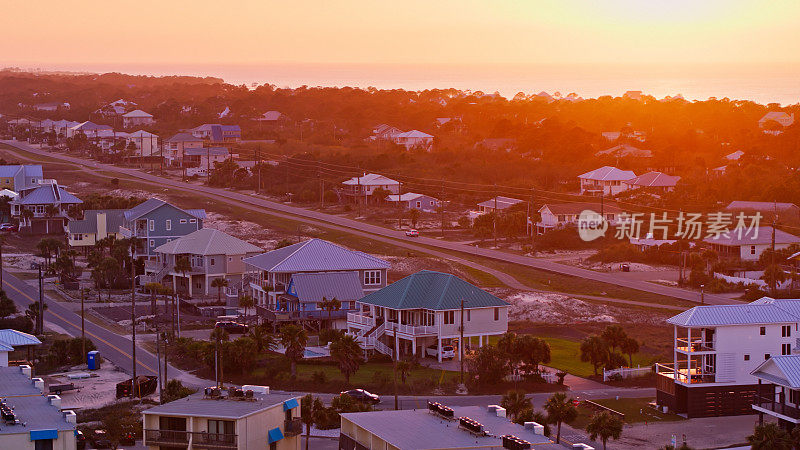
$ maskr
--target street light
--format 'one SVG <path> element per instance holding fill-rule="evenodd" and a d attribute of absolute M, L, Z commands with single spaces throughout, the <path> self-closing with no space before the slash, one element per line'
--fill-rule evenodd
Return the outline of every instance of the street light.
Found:
<path fill-rule="evenodd" d="M 701 301 L 701 305 L 705 304 L 704 303 L 704 284 L 701 284 L 700 287 Z"/>

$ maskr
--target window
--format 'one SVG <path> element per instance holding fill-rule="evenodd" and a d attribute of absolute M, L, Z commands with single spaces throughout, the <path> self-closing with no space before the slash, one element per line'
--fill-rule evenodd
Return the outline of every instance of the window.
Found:
<path fill-rule="evenodd" d="M 750 246 L 750 253 L 751 255 L 755 255 L 756 253 L 756 246 L 752 245 L 754 246 Z"/>
<path fill-rule="evenodd" d="M 150 240 L 149 242 L 149 246 L 151 247 L 155 247 L 155 242 L 154 240 Z"/>
<path fill-rule="evenodd" d="M 455 312 L 456 311 L 445 311 L 444 314 L 444 324 L 449 325 L 454 324 Z"/>
<path fill-rule="evenodd" d="M 471 321 L 471 310 L 467 309 L 466 312 L 466 319 L 467 321 Z"/>
<path fill-rule="evenodd" d="M 558 222 L 564 222 L 565 220 L 565 215 L 558 215 Z"/>
<path fill-rule="evenodd" d="M 762 326 L 761 328 L 760 326 L 760 335 L 764 336 L 766 333 L 766 327 Z"/>
<path fill-rule="evenodd" d="M 34 441 L 34 449 L 37 450 L 53 450 L 54 446 L 53 445 L 53 440 L 51 439 L 42 439 Z"/>
<path fill-rule="evenodd" d="M 182 224 L 186 224 L 187 222 L 187 220 L 185 219 L 180 219 L 179 223 Z"/>
<path fill-rule="evenodd" d="M 155 225 L 155 224 L 154 220 L 149 220 L 149 231 L 154 231 Z"/>
<path fill-rule="evenodd" d="M 172 229 L 172 223 L 170 219 L 167 219 L 166 222 L 165 227 L 166 225 L 166 230 L 169 231 Z"/>
<path fill-rule="evenodd" d="M 790 355 L 791 353 L 791 344 L 786 343 L 781 345 L 781 355 Z"/>
<path fill-rule="evenodd" d="M 764 360 L 768 360 L 769 359 L 771 355 L 769 353 L 765 353 L 767 354 L 764 354 Z"/>
<path fill-rule="evenodd" d="M 228 262 L 232 262 L 233 258 L 232 257 L 228 257 Z"/>
<path fill-rule="evenodd" d="M 497 321 L 499 320 L 499 317 L 500 309 L 496 307 L 495 309 L 494 307 L 494 320 Z"/>
<path fill-rule="evenodd" d="M 364 285 L 377 285 L 381 284 L 381 272 L 378 270 L 373 270 L 369 271 L 364 271 Z"/>
<path fill-rule="evenodd" d="M 750 356 L 749 354 L 745 354 L 744 357 L 744 361 L 748 361 L 750 360 Z"/>
<path fill-rule="evenodd" d="M 210 258 L 210 265 L 213 266 L 215 265 L 215 258 Z"/>
<path fill-rule="evenodd" d="M 795 404 L 795 405 L 799 403 L 800 403 L 800 391 L 796 390 L 789 390 L 789 399 L 790 403 Z"/>
<path fill-rule="evenodd" d="M 233 421 L 223 420 L 208 420 L 208 433 L 213 434 L 220 434 L 231 435 L 235 434 L 235 425 Z"/>
<path fill-rule="evenodd" d="M 782 337 L 791 337 L 791 326 L 789 325 L 786 325 L 782 326 Z"/>
<path fill-rule="evenodd" d="M 197 219 L 191 219 L 190 218 L 189 223 L 196 223 L 197 221 Z"/>
<path fill-rule="evenodd" d="M 416 201 L 416 208 L 419 209 L 421 208 L 421 201 Z"/>

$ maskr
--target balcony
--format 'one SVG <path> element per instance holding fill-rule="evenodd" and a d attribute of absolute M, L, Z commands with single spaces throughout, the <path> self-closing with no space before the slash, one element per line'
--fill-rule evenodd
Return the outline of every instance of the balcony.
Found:
<path fill-rule="evenodd" d="M 435 326 L 421 326 L 401 324 L 393 322 L 386 322 L 386 330 L 411 336 L 430 336 L 438 334 L 438 328 Z"/>
<path fill-rule="evenodd" d="M 302 419 L 298 417 L 299 418 L 294 418 L 289 420 L 285 420 L 284 427 L 284 435 L 288 437 L 300 435 L 303 430 L 303 424 Z"/>
<path fill-rule="evenodd" d="M 367 327 L 371 327 L 375 326 L 375 318 L 371 317 L 360 314 L 354 313 L 347 313 L 347 320 L 348 324 L 359 325 Z"/>
<path fill-rule="evenodd" d="M 768 414 L 788 420 L 796 423 L 800 423 L 800 411 L 797 407 L 776 401 L 774 395 L 770 397 L 759 396 L 757 395 L 752 406 L 754 410 Z"/>
<path fill-rule="evenodd" d="M 666 364 L 656 363 L 656 374 L 668 378 L 672 379 L 682 384 L 691 384 L 714 383 L 716 382 L 716 373 L 705 371 L 697 367 L 692 367 L 691 369 L 687 369 L 685 365 L 675 370 L 674 364 Z"/>
<path fill-rule="evenodd" d="M 675 348 L 680 352 L 686 353 L 707 352 L 714 352 L 714 341 L 704 341 L 700 339 L 692 339 L 690 343 L 688 339 L 678 338 L 676 342 Z"/>
<path fill-rule="evenodd" d="M 195 448 L 220 449 L 234 449 L 238 448 L 238 436 L 235 434 L 226 434 L 202 432 L 175 431 L 170 430 L 145 429 L 145 446 L 159 446 L 163 448 L 186 448 L 191 444 Z"/>

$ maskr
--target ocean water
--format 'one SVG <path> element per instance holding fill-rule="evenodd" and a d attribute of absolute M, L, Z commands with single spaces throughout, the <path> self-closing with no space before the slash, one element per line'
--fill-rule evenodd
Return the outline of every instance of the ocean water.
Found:
<path fill-rule="evenodd" d="M 46 70 L 62 70 L 127 73 L 141 75 L 187 75 L 219 77 L 230 83 L 250 86 L 268 83 L 279 87 L 318 86 L 348 86 L 366 88 L 424 90 L 431 88 L 452 88 L 490 93 L 498 92 L 509 99 L 519 92 L 531 94 L 543 91 L 566 95 L 573 92 L 585 98 L 607 95 L 618 96 L 628 90 L 639 90 L 658 98 L 680 94 L 689 100 L 704 100 L 710 97 L 755 101 L 761 103 L 779 103 L 785 105 L 800 103 L 800 65 L 747 65 L 739 64 L 696 66 L 609 64 L 595 65 L 428 65 L 388 64 L 274 64 L 207 64 L 185 65 L 151 64 L 141 65 L 74 65 L 40 66 Z"/>

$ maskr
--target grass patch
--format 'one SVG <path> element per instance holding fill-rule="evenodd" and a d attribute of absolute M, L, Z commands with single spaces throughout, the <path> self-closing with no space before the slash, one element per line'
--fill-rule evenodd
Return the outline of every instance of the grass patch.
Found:
<path fill-rule="evenodd" d="M 621 398 L 619 399 L 607 399 L 593 400 L 594 402 L 606 407 L 610 408 L 625 415 L 625 423 L 631 424 L 638 423 L 668 422 L 686 420 L 682 417 L 675 414 L 665 414 L 648 405 L 655 399 L 651 398 Z M 597 411 L 588 406 L 583 402 L 578 408 L 579 414 L 575 421 L 569 423 L 569 425 L 575 428 L 585 429 L 591 418 Z"/>

